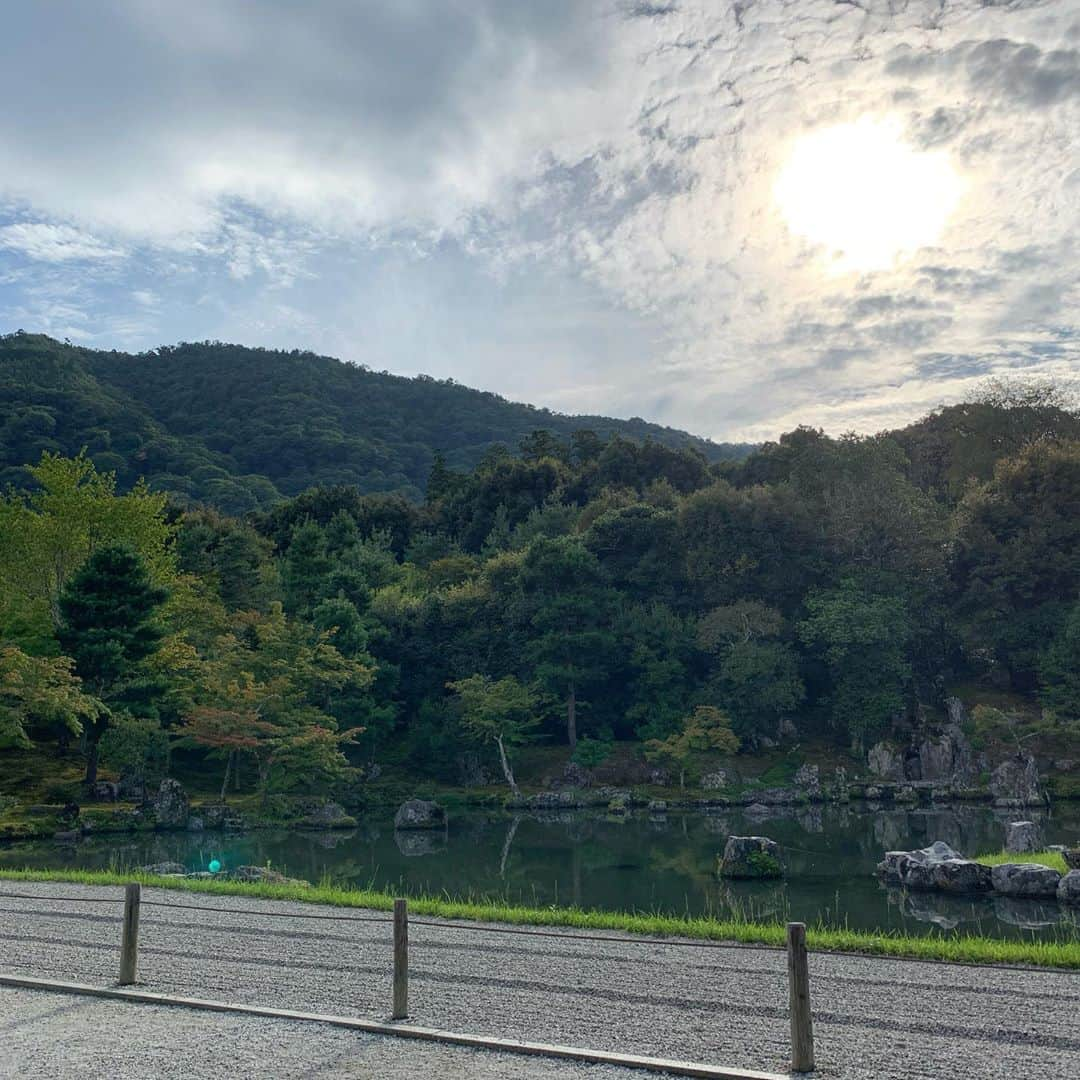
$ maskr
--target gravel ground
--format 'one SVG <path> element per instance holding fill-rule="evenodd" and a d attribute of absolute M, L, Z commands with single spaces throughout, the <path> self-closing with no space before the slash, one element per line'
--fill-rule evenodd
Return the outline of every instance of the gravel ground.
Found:
<path fill-rule="evenodd" d="M 149 1080 L 219 1080 L 224 1074 L 235 1080 L 271 1078 L 413 1080 L 424 1074 L 446 1080 L 642 1080 L 639 1072 L 602 1066 L 577 1065 L 366 1035 L 324 1025 L 134 1004 L 0 987 L 0 1077 L 4 1080 Z"/>
<path fill-rule="evenodd" d="M 784 1072 L 789 1056 L 785 957 L 782 952 L 752 948 L 694 948 L 583 940 L 571 930 L 555 939 L 420 926 L 410 925 L 410 1020 L 426 1026 Z M 810 964 L 819 1076 L 845 1078 L 1024 1080 L 1080 1080 L 1080 975 L 812 954 Z M 146 990 L 383 1020 L 388 1013 L 392 951 L 390 927 L 383 923 L 297 919 L 235 913 L 235 909 L 362 917 L 365 912 L 144 889 L 139 956 L 140 983 Z M 0 891 L 42 895 L 117 897 L 116 906 L 0 899 L 0 971 L 108 985 L 116 978 L 119 937 L 120 889 L 4 882 Z M 304 1024 L 301 1044 L 315 1071 L 267 1073 L 296 1025 L 241 1017 L 208 1017 L 169 1009 L 168 1028 L 183 1023 L 211 1038 L 219 1025 L 231 1033 L 267 1032 L 243 1036 L 239 1045 L 264 1059 L 263 1075 L 394 1075 L 390 1062 L 405 1054 L 396 1043 Z M 477 1052 L 415 1046 L 408 1051 L 468 1076 L 483 1076 Z M 531 1062 L 502 1063 L 490 1075 L 618 1077 L 622 1071 L 558 1065 L 530 1073 Z M 32 1054 L 36 1023 L 17 1030 Z M 202 911 L 151 906 L 151 900 L 215 909 Z M 361 1071 L 344 1073 L 334 1046 Z M 79 1075 L 73 1072 L 27 1073 L 25 1058 L 14 1075 Z M 118 1005 L 124 1016 L 158 1008 Z M 12 1038 L 0 1022 L 5 1053 Z M 49 997 L 43 1010 L 62 1007 Z M 420 1064 L 400 1073 L 418 1075 Z"/>

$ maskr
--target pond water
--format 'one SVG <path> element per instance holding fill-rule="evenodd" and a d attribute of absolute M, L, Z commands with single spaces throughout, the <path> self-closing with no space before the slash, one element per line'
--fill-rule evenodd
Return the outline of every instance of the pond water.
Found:
<path fill-rule="evenodd" d="M 793 919 L 861 929 L 897 928 L 912 933 L 956 928 L 1005 937 L 1080 938 L 1077 913 L 1051 903 L 997 899 L 954 899 L 885 889 L 872 874 L 884 850 L 921 848 L 940 838 L 968 856 L 1001 849 L 1006 822 L 1023 816 L 1041 821 L 1047 843 L 1075 843 L 1080 837 L 1080 804 L 1060 804 L 1052 813 L 1005 811 L 969 806 L 877 810 L 864 805 L 775 808 L 767 819 L 734 809 L 720 813 L 680 812 L 657 817 L 641 812 L 620 819 L 590 811 L 542 815 L 471 811 L 452 814 L 447 833 L 395 833 L 390 813 L 373 815 L 352 831 L 322 833 L 261 831 L 244 834 L 171 833 L 97 837 L 74 846 L 12 844 L 0 848 L 0 866 L 107 868 L 175 860 L 196 871 L 218 858 L 226 869 L 243 864 L 271 865 L 292 876 L 317 881 L 327 875 L 339 882 L 404 891 L 494 897 L 530 905 L 571 904 L 591 908 Z M 782 846 L 789 873 L 783 883 L 729 882 L 715 878 L 716 858 L 728 834 L 770 836 Z"/>

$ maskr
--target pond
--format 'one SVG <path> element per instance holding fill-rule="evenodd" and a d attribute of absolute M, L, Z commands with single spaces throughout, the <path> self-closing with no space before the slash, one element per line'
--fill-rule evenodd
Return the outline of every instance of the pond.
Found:
<path fill-rule="evenodd" d="M 1080 937 L 1077 914 L 1052 903 L 990 898 L 957 899 L 885 889 L 872 874 L 884 850 L 919 848 L 940 838 L 968 856 L 1001 849 L 1005 823 L 1023 816 L 1041 821 L 1047 843 L 1075 843 L 1080 836 L 1080 803 L 1055 806 L 1053 813 L 1005 811 L 968 805 L 914 809 L 874 809 L 864 805 L 775 808 L 767 818 L 732 809 L 720 813 L 682 812 L 656 817 L 643 812 L 616 818 L 601 812 L 582 811 L 545 815 L 471 811 L 452 814 L 447 833 L 394 833 L 391 813 L 371 815 L 355 830 L 340 832 L 259 831 L 245 834 L 169 833 L 91 838 L 74 847 L 16 844 L 0 847 L 0 866 L 108 868 L 175 860 L 196 871 L 218 858 L 226 868 L 246 864 L 270 865 L 288 874 L 316 882 L 325 876 L 360 887 L 504 899 L 533 906 L 569 904 L 592 908 L 724 916 L 735 912 L 754 919 L 795 919 L 861 929 L 898 929 L 911 933 L 957 928 L 1002 937 Z M 772 883 L 719 881 L 715 875 L 716 858 L 728 834 L 770 836 L 782 846 L 788 869 L 786 881 Z"/>

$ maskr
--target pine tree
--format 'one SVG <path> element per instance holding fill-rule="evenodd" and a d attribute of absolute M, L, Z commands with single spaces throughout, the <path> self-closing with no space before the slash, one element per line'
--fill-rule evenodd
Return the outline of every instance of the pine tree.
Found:
<path fill-rule="evenodd" d="M 59 607 L 61 619 L 58 634 L 63 651 L 74 660 L 77 673 L 86 687 L 110 709 L 124 709 L 135 712 L 150 706 L 157 684 L 141 676 L 140 664 L 159 648 L 165 631 L 155 617 L 168 595 L 167 590 L 152 584 L 144 559 L 127 547 L 113 546 L 99 549 L 72 578 L 60 596 Z M 86 782 L 88 786 L 96 782 L 99 739 L 108 725 L 108 714 L 103 712 L 87 730 L 88 756 Z"/>

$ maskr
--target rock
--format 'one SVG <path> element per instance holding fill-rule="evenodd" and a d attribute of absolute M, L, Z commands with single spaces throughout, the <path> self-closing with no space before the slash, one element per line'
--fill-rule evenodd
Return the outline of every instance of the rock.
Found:
<path fill-rule="evenodd" d="M 773 879 L 782 877 L 783 872 L 779 846 L 769 838 L 756 836 L 746 837 L 732 836 L 727 839 L 723 854 L 719 861 L 718 873 L 721 877 L 743 879 Z"/>
<path fill-rule="evenodd" d="M 647 777 L 647 781 L 650 785 L 664 787 L 668 786 L 670 779 L 670 775 L 669 771 L 660 767 L 655 767 L 650 770 Z"/>
<path fill-rule="evenodd" d="M 205 829 L 214 830 L 240 831 L 247 827 L 247 823 L 239 812 L 223 803 L 202 804 L 199 808 L 199 815 Z"/>
<path fill-rule="evenodd" d="M 65 830 L 55 832 L 53 837 L 54 841 L 60 844 L 75 844 L 80 840 L 82 835 L 80 830 Z"/>
<path fill-rule="evenodd" d="M 231 880 L 246 882 L 257 882 L 271 884 L 296 885 L 308 887 L 311 883 L 298 879 L 290 878 L 271 868 L 249 865 L 238 867 L 228 873 L 227 877 Z"/>
<path fill-rule="evenodd" d="M 444 808 L 431 801 L 419 799 L 413 799 L 404 803 L 398 810 L 395 816 L 394 823 L 395 830 L 424 829 L 445 829 L 447 825 L 447 816 Z"/>
<path fill-rule="evenodd" d="M 1028 863 L 1008 863 L 992 867 L 992 881 L 994 890 L 1004 896 L 1038 899 L 1055 897 L 1062 875 L 1057 871 L 1040 864 Z"/>
<path fill-rule="evenodd" d="M 759 802 L 755 802 L 748 805 L 744 811 L 745 816 L 752 817 L 765 818 L 773 815 L 769 807 Z"/>
<path fill-rule="evenodd" d="M 302 827 L 324 829 L 351 828 L 356 826 L 356 820 L 347 813 L 341 805 L 332 800 L 322 800 L 311 806 L 297 824 Z"/>
<path fill-rule="evenodd" d="M 914 787 L 908 785 L 904 785 L 897 790 L 894 795 L 895 802 L 903 804 L 912 805 L 917 804 L 919 800 L 918 794 Z"/>
<path fill-rule="evenodd" d="M 648 804 L 648 809 L 651 814 L 666 814 L 668 809 L 668 805 L 666 801 L 662 800 L 650 800 Z"/>
<path fill-rule="evenodd" d="M 1056 895 L 1059 902 L 1072 905 L 1080 905 L 1080 869 L 1073 869 L 1061 877 L 1057 887 Z"/>
<path fill-rule="evenodd" d="M 820 796 L 821 792 L 820 773 L 817 765 L 804 764 L 795 772 L 794 782 L 797 792 L 810 797 Z"/>
<path fill-rule="evenodd" d="M 990 776 L 989 789 L 995 800 L 995 804 L 1001 806 L 1020 806 L 1041 805 L 1045 802 L 1035 758 L 1029 753 L 1016 755 L 996 767 Z"/>
<path fill-rule="evenodd" d="M 867 756 L 869 769 L 879 778 L 889 780 L 901 780 L 905 779 L 903 756 L 891 744 L 884 742 L 879 742 L 870 749 Z"/>
<path fill-rule="evenodd" d="M 990 868 L 966 859 L 944 842 L 937 841 L 927 848 L 913 851 L 889 851 L 878 865 L 877 872 L 885 882 L 916 890 L 933 890 L 955 894 L 986 892 L 991 889 L 991 875 Z"/>
<path fill-rule="evenodd" d="M 608 812 L 614 814 L 622 815 L 628 813 L 629 805 L 628 799 L 624 796 L 616 796 L 609 801 L 607 808 Z"/>
<path fill-rule="evenodd" d="M 150 864 L 139 867 L 139 872 L 159 876 L 163 876 L 186 875 L 186 868 L 181 864 L 174 861 L 166 861 L 158 863 Z"/>
<path fill-rule="evenodd" d="M 169 778 L 162 780 L 153 802 L 153 808 L 158 828 L 185 828 L 190 812 L 190 805 L 188 797 L 181 784 L 176 780 Z"/>
<path fill-rule="evenodd" d="M 1005 851 L 1009 853 L 1029 853 L 1043 850 L 1043 841 L 1040 828 L 1036 823 L 1029 821 L 1019 821 L 1008 824 L 1005 845 Z"/>
<path fill-rule="evenodd" d="M 703 790 L 721 790 L 729 786 L 729 782 L 728 773 L 722 769 L 718 769 L 702 776 L 700 785 Z"/>
<path fill-rule="evenodd" d="M 1061 852 L 1067 867 L 1073 870 L 1080 870 L 1080 846 L 1072 848 L 1067 848 Z"/>
<path fill-rule="evenodd" d="M 117 784 L 107 781 L 98 781 L 93 786 L 90 793 L 92 799 L 96 801 L 117 802 L 118 793 Z"/>
<path fill-rule="evenodd" d="M 883 790 L 880 786 L 874 785 L 869 785 L 865 788 L 864 795 L 867 800 L 880 800 L 883 795 Z"/>
<path fill-rule="evenodd" d="M 956 894 L 966 894 L 988 892 L 992 889 L 992 881 L 991 868 L 980 863 L 964 859 L 939 862 L 933 869 L 933 880 L 935 888 L 942 892 Z"/>
<path fill-rule="evenodd" d="M 948 697 L 945 701 L 945 705 L 950 725 L 963 729 L 962 728 L 967 718 L 967 710 L 963 703 L 959 698 L 953 697 Z"/>
<path fill-rule="evenodd" d="M 193 815 L 188 819 L 187 828 L 189 832 L 202 832 L 205 828 L 205 823 L 203 817 Z"/>
<path fill-rule="evenodd" d="M 591 781 L 591 777 L 589 771 L 573 760 L 566 763 L 562 773 L 560 786 L 566 787 L 579 788 L 587 787 Z"/>

